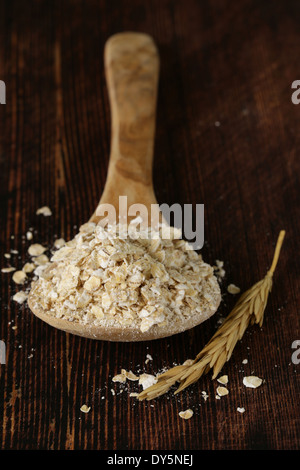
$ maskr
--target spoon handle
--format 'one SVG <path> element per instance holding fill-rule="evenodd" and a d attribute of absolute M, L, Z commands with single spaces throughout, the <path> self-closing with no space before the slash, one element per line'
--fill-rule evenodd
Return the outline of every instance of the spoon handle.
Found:
<path fill-rule="evenodd" d="M 126 195 L 128 199 L 128 204 L 141 203 L 148 205 L 156 202 L 152 185 L 152 170 L 158 78 L 159 74 L 159 58 L 156 46 L 152 38 L 146 34 L 130 32 L 124 32 L 110 37 L 106 43 L 104 54 L 106 79 L 108 88 L 111 114 L 111 147 L 109 164 L 106 183 L 100 204 L 110 203 L 117 207 L 119 195 Z"/>

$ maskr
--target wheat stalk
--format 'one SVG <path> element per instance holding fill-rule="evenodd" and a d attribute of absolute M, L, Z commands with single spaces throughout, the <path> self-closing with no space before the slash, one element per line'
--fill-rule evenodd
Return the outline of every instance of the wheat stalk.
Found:
<path fill-rule="evenodd" d="M 170 369 L 157 377 L 157 383 L 143 391 L 138 396 L 138 400 L 151 400 L 167 392 L 176 382 L 181 382 L 175 394 L 180 392 L 193 383 L 199 380 L 201 376 L 212 369 L 213 371 L 213 380 L 218 375 L 224 365 L 230 358 L 236 344 L 243 336 L 248 326 L 256 323 L 262 326 L 267 300 L 272 287 L 272 279 L 278 260 L 285 233 L 282 229 L 279 235 L 276 246 L 272 264 L 265 277 L 254 285 L 242 295 L 224 322 L 204 348 L 196 357 L 192 364 L 180 365 Z"/>

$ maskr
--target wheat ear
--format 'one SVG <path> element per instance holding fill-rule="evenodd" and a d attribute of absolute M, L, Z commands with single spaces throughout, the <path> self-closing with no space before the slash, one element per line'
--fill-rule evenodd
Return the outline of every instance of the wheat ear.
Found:
<path fill-rule="evenodd" d="M 193 383 L 199 380 L 200 377 L 212 369 L 213 371 L 213 380 L 218 375 L 224 365 L 230 358 L 236 344 L 243 336 L 248 326 L 256 323 L 262 326 L 266 306 L 269 294 L 271 290 L 273 281 L 273 275 L 278 261 L 281 248 L 286 231 L 282 230 L 279 235 L 276 246 L 272 263 L 265 277 L 254 285 L 243 294 L 241 296 L 231 312 L 221 326 L 191 364 L 183 364 L 170 369 L 157 377 L 157 383 L 143 391 L 138 396 L 138 400 L 151 400 L 167 392 L 176 382 L 181 382 L 175 394 L 180 392 Z"/>

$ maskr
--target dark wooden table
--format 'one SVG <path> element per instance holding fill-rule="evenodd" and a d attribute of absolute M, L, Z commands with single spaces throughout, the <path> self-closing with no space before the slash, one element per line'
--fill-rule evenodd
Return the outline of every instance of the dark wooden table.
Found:
<path fill-rule="evenodd" d="M 20 251 L 11 258 L 11 265 L 21 268 L 28 259 L 27 249 L 30 243 L 24 237 L 29 227 L 34 227 L 34 240 L 51 246 L 56 237 L 70 239 L 93 212 L 104 186 L 110 148 L 110 116 L 103 64 L 103 46 L 110 35 L 127 29 L 152 34 L 160 51 L 161 63 L 154 173 L 155 188 L 159 203 L 205 203 L 205 245 L 202 251 L 206 261 L 223 260 L 226 274 L 222 284 L 223 302 L 216 316 L 191 331 L 166 339 L 136 344 L 116 344 L 79 338 L 54 329 L 35 318 L 26 306 L 20 306 L 10 298 L 18 289 L 8 274 L 1 274 L 1 314 L 0 339 L 6 343 L 6 365 L 0 365 L 0 440 L 2 449 L 183 449 L 299 449 L 299 365 L 292 363 L 292 343 L 299 338 L 299 195 L 300 107 L 291 102 L 291 83 L 299 78 L 300 5 L 298 0 L 272 2 L 255 0 L 237 2 L 182 0 L 122 1 L 102 0 L 49 2 L 0 0 L 0 79 L 6 83 L 6 105 L 0 105 L 1 268 L 10 265 L 3 255 L 12 249 Z M 287 232 L 263 326 L 249 329 L 222 371 L 229 376 L 229 395 L 215 400 L 217 383 L 209 374 L 176 398 L 170 393 L 152 402 L 139 402 L 128 396 L 134 385 L 120 393 L 122 387 L 112 383 L 111 378 L 123 368 L 154 373 L 195 356 L 215 332 L 220 318 L 228 314 L 236 299 L 225 291 L 228 284 L 233 283 L 245 290 L 264 276 L 270 264 L 278 233 L 283 227 Z M 263 385 L 256 390 L 245 388 L 241 380 L 252 373 L 264 379 Z M 36 216 L 36 209 L 47 204 L 53 211 L 52 217 Z M 194 417 L 186 422 L 178 416 L 179 410 L 194 409 Z M 87 415 L 79 411 L 84 402 L 92 408 Z M 154 360 L 145 365 L 146 354 L 151 354 Z M 201 390 L 208 392 L 209 400 L 203 401 Z M 245 414 L 237 413 L 237 407 L 245 407 Z"/>

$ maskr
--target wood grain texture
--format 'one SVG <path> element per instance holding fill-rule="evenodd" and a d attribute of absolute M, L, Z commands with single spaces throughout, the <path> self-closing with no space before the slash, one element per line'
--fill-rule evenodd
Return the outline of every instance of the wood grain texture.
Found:
<path fill-rule="evenodd" d="M 104 48 L 105 75 L 110 105 L 111 125 L 111 139 L 109 163 L 106 182 L 100 201 L 100 205 L 92 216 L 91 221 L 97 222 L 101 219 L 100 215 L 105 213 L 105 204 L 113 205 L 116 211 L 116 217 L 120 216 L 120 207 L 119 196 L 126 196 L 128 207 L 135 204 L 143 204 L 149 212 L 146 223 L 151 223 L 151 205 L 157 206 L 157 202 L 154 192 L 152 178 L 158 80 L 159 76 L 159 56 L 156 45 L 151 37 L 143 33 L 129 32 L 115 34 L 108 39 Z M 114 218 L 110 223 L 115 223 Z M 156 209 L 157 219 L 159 216 Z M 121 218 L 119 222 L 124 222 Z"/>
<path fill-rule="evenodd" d="M 54 329 L 34 317 L 27 307 L 20 307 L 10 299 L 17 289 L 8 274 L 1 274 L 1 314 L 0 337 L 7 345 L 7 365 L 0 365 L 0 448 L 9 449 L 299 449 L 299 365 L 291 364 L 292 342 L 299 338 L 299 265 L 297 261 L 300 213 L 299 180 L 299 160 L 300 136 L 298 130 L 300 107 L 291 103 L 291 83 L 298 78 L 300 2 L 264 2 L 249 0 L 243 2 L 182 0 L 123 1 L 101 0 L 52 2 L 7 0 L 0 3 L 0 77 L 7 85 L 6 105 L 0 105 L 0 162 L 1 254 L 2 266 L 9 265 L 3 254 L 17 248 L 19 255 L 12 255 L 11 264 L 20 268 L 27 259 L 28 242 L 23 238 L 29 227 L 35 227 L 35 240 L 50 245 L 56 237 L 72 238 L 79 225 L 87 220 L 99 201 L 106 178 L 110 146 L 110 110 L 104 74 L 103 49 L 108 36 L 121 31 L 141 31 L 154 37 L 161 59 L 154 157 L 154 185 L 158 203 L 205 203 L 205 245 L 202 251 L 206 261 L 224 260 L 226 273 L 222 288 L 224 295 L 219 315 L 188 332 L 158 341 L 134 344 L 115 344 L 76 337 Z M 225 291 L 231 281 L 245 290 L 264 275 L 270 264 L 277 236 L 281 227 L 287 231 L 262 329 L 252 327 L 235 349 L 232 359 L 224 368 L 229 377 L 230 395 L 215 401 L 216 383 L 208 376 L 175 398 L 170 394 L 151 403 L 137 402 L 110 382 L 120 368 L 153 372 L 196 355 L 216 330 L 218 316 L 227 315 L 235 300 Z M 266 380 L 258 390 L 245 389 L 241 379 L 252 372 Z M 36 208 L 49 204 L 54 214 L 50 219 L 35 215 Z M 190 406 L 195 411 L 192 419 L 184 422 L 177 414 Z M 87 415 L 79 411 L 84 402 L 92 408 Z M 206 402 L 200 397 L 203 389 L 210 395 Z M 144 366 L 147 352 L 154 360 Z M 242 415 L 235 410 L 242 405 L 247 411 Z"/>

